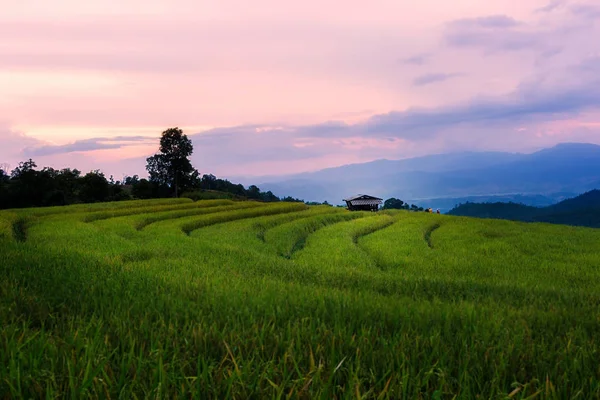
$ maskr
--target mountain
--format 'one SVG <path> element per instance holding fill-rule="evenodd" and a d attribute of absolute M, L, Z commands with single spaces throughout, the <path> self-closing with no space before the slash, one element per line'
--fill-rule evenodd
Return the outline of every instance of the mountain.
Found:
<path fill-rule="evenodd" d="M 448 213 L 451 215 L 516 220 L 528 222 L 543 222 L 600 228 L 600 190 L 592 190 L 576 197 L 562 201 L 556 204 L 545 207 L 535 207 L 514 203 L 467 203 L 457 206 Z"/>
<path fill-rule="evenodd" d="M 600 186 L 600 145 L 573 143 L 565 143 L 529 154 L 494 152 L 464 152 L 432 155 L 402 160 L 378 160 L 368 163 L 354 164 L 284 177 L 264 179 L 259 186 L 264 190 L 269 190 L 278 195 L 289 195 L 311 201 L 326 201 L 338 205 L 343 197 L 358 193 L 365 193 L 384 198 L 394 197 L 417 203 L 437 199 L 447 207 L 450 203 L 473 196 L 527 196 L 535 200 L 541 196 L 555 202 Z"/>

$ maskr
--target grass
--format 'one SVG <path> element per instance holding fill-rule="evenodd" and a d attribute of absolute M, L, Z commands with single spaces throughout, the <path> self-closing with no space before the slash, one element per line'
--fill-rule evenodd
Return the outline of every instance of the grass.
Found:
<path fill-rule="evenodd" d="M 156 205 L 150 208 L 146 206 L 130 207 L 105 210 L 85 213 L 82 219 L 86 222 L 90 222 L 118 217 L 140 214 L 146 215 L 150 213 L 157 213 L 165 211 L 199 209 L 211 208 L 214 207 L 234 204 L 234 202 L 229 200 L 208 200 L 203 202 L 187 202 L 172 204 L 160 205 Z"/>
<path fill-rule="evenodd" d="M 597 335 L 600 330 L 600 230 L 464 218 L 413 212 L 355 213 L 329 207 L 309 207 L 296 203 L 267 204 L 251 202 L 163 200 L 6 211 L 0 211 L 0 399 L 9 398 L 383 398 L 582 399 L 600 398 L 600 348 Z"/>
<path fill-rule="evenodd" d="M 269 230 L 264 237 L 265 241 L 272 244 L 277 254 L 289 259 L 296 252 L 302 249 L 305 245 L 306 241 L 310 234 L 329 225 L 362 217 L 364 213 L 356 213 L 339 212 L 335 213 L 320 214 L 282 224 Z"/>

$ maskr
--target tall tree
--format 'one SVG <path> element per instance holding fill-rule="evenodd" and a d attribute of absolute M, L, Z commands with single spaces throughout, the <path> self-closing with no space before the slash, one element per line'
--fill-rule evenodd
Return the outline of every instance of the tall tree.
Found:
<path fill-rule="evenodd" d="M 100 202 L 107 201 L 110 193 L 110 186 L 108 181 L 103 173 L 97 170 L 88 173 L 80 179 L 81 185 L 79 196 L 82 201 L 86 203 Z"/>
<path fill-rule="evenodd" d="M 2 169 L 0 169 L 0 184 L 8 182 L 9 178 L 10 178 L 8 174 Z"/>
<path fill-rule="evenodd" d="M 394 198 L 390 198 L 386 200 L 385 200 L 384 204 L 383 209 L 402 209 L 404 205 L 404 203 L 402 200 Z"/>
<path fill-rule="evenodd" d="M 150 176 L 150 181 L 159 185 L 166 185 L 174 190 L 175 197 L 179 196 L 180 189 L 192 186 L 197 178 L 198 173 L 191 164 L 189 158 L 193 152 L 193 146 L 191 140 L 184 134 L 182 130 L 176 127 L 164 131 L 161 138 L 159 152 L 151 157 L 147 158 L 147 164 L 146 168 Z"/>
<path fill-rule="evenodd" d="M 10 177 L 5 171 L 4 169 L 0 168 L 0 209 L 8 207 L 9 203 L 8 182 L 9 184 Z"/>

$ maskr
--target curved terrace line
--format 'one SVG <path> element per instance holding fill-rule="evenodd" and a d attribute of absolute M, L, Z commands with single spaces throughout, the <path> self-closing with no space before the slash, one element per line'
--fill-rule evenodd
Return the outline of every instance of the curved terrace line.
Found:
<path fill-rule="evenodd" d="M 429 248 L 433 249 L 434 247 L 431 237 L 432 233 L 439 228 L 440 228 L 441 224 L 442 223 L 435 223 L 426 230 L 424 234 L 424 239 L 429 247 Z"/>
<path fill-rule="evenodd" d="M 26 219 L 21 217 L 14 221 L 12 225 L 12 229 L 13 237 L 17 242 L 25 242 L 27 239 L 27 221 Z"/>
<path fill-rule="evenodd" d="M 325 220 L 320 224 L 313 227 L 308 227 L 308 230 L 304 232 L 299 236 L 290 249 L 288 253 L 280 253 L 279 255 L 284 258 L 289 259 L 297 252 L 301 250 L 305 247 L 307 241 L 310 235 L 324 228 L 343 222 L 345 222 L 357 219 L 364 218 L 364 215 L 355 213 L 349 214 L 339 214 L 339 218 L 336 218 L 332 220 Z"/>
<path fill-rule="evenodd" d="M 189 237 L 193 231 L 204 227 L 243 219 L 260 217 L 263 216 L 281 214 L 302 210 L 308 208 L 304 203 L 298 203 L 282 206 L 269 206 L 253 208 L 236 213 L 229 212 L 217 213 L 209 216 L 209 218 L 204 218 L 184 224 L 180 229 Z"/>
<path fill-rule="evenodd" d="M 257 238 L 263 242 L 267 242 L 266 241 L 265 235 L 271 230 L 284 225 L 290 223 L 303 219 L 324 215 L 334 214 L 338 211 L 334 208 L 328 209 L 317 212 L 313 212 L 309 209 L 300 211 L 296 213 L 290 213 L 284 216 L 281 216 L 282 218 L 278 220 L 265 222 L 259 222 L 254 225 L 253 228 L 258 230 Z"/>
<path fill-rule="evenodd" d="M 189 209 L 171 212 L 170 214 L 158 215 L 153 215 L 135 224 L 135 229 L 140 231 L 151 225 L 159 222 L 172 220 L 199 215 L 207 215 L 216 214 L 222 212 L 230 212 L 240 210 L 261 207 L 265 206 L 261 204 L 246 203 L 248 204 L 241 203 L 243 204 L 236 204 L 229 206 L 224 206 L 206 207 L 194 209 Z"/>
<path fill-rule="evenodd" d="M 209 208 L 219 206 L 224 204 L 212 203 L 214 204 L 202 204 L 198 202 L 193 203 L 186 203 L 173 205 L 151 206 L 147 206 L 132 208 L 125 208 L 105 211 L 93 212 L 85 214 L 82 220 L 87 223 L 103 220 L 127 216 L 166 211 Z"/>

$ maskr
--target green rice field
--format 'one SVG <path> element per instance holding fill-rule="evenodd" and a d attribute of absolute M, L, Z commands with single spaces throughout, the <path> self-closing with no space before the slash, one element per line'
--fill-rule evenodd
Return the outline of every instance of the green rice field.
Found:
<path fill-rule="evenodd" d="M 564 226 L 475 219 L 406 211 L 354 212 L 327 206 L 307 206 L 302 203 L 262 203 L 249 201 L 166 199 L 0 211 L 0 399 L 58 398 L 159 399 L 600 399 L 600 230 Z"/>

